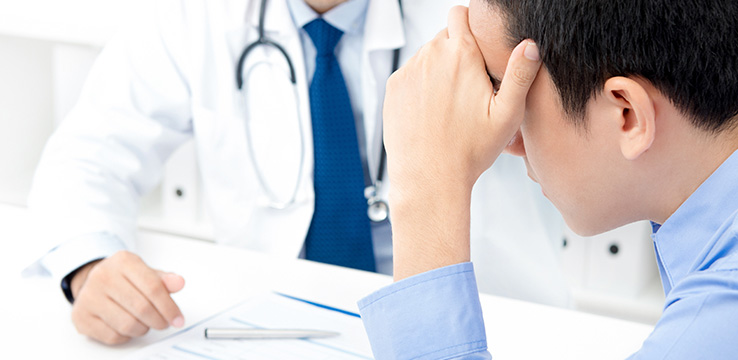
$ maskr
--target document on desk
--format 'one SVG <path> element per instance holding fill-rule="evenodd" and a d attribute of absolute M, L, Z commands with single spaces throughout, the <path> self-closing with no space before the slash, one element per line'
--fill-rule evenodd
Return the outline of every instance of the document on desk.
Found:
<path fill-rule="evenodd" d="M 270 293 L 254 297 L 134 353 L 125 358 L 131 360 L 203 359 L 220 360 L 243 359 L 304 359 L 308 360 L 349 359 L 372 359 L 371 349 L 361 319 L 357 316 L 320 305 L 278 294 Z M 328 338 L 302 339 L 276 339 L 264 340 L 242 339 L 238 340 L 222 339 L 206 339 L 203 332 L 207 328 L 253 328 L 276 329 L 313 329 L 340 332 L 339 336 Z"/>

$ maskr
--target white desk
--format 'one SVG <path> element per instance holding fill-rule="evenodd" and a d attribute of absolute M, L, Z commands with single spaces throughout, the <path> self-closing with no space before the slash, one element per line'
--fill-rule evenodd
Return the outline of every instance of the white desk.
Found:
<path fill-rule="evenodd" d="M 186 280 L 185 288 L 174 296 L 185 316 L 187 323 L 191 324 L 240 301 L 252 294 L 266 290 L 275 290 L 356 312 L 355 300 L 392 281 L 390 277 L 293 259 L 277 259 L 254 252 L 220 246 L 200 241 L 153 233 L 141 233 L 137 252 L 152 266 L 181 274 Z M 69 318 L 69 307 L 56 284 L 52 284 L 48 278 L 21 279 L 20 272 L 33 258 L 24 245 L 33 240 L 26 235 L 29 226 L 35 226 L 24 209 L 0 205 L 0 238 L 6 250 L 0 252 L 0 283 L 3 287 L 0 314 L 3 323 L 0 327 L 1 358 L 10 355 L 16 358 L 41 359 L 116 359 L 171 334 L 174 330 L 154 331 L 123 346 L 107 347 L 77 334 Z M 641 343 L 652 330 L 649 326 L 497 297 L 483 295 L 481 299 L 485 315 L 489 346 L 496 360 L 515 359 L 622 359 L 639 348 Z"/>

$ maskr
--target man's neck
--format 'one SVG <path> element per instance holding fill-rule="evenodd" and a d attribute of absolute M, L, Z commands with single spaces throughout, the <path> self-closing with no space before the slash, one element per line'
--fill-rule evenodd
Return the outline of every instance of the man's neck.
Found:
<path fill-rule="evenodd" d="M 680 137 L 680 143 L 676 146 L 672 146 L 666 151 L 669 155 L 668 160 L 664 160 L 665 167 L 661 173 L 662 195 L 659 199 L 653 199 L 655 203 L 661 202 L 660 212 L 653 220 L 662 223 L 675 212 L 688 197 L 729 157 L 738 149 L 738 130 L 728 130 L 716 135 L 696 129 L 688 124 L 690 135 L 687 135 L 687 131 L 683 131 Z M 671 180 L 664 181 L 664 175 Z"/>
<path fill-rule="evenodd" d="M 306 4 L 308 5 L 315 11 L 319 14 L 323 14 L 331 9 L 348 0 L 305 0 Z"/>

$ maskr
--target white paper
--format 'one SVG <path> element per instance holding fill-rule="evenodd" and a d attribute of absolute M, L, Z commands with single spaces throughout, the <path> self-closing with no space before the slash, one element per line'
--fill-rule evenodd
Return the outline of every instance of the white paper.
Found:
<path fill-rule="evenodd" d="M 125 359 L 138 359 L 161 360 L 170 359 L 207 359 L 220 360 L 243 359 L 304 359 L 308 360 L 349 359 L 371 359 L 371 349 L 360 318 L 275 294 L 266 294 L 249 299 L 230 309 L 224 311 L 191 327 L 136 352 Z M 246 340 L 204 339 L 204 329 L 209 327 L 214 328 L 240 328 L 309 329 L 335 331 L 342 334 L 336 337 L 323 339 L 296 339 Z"/>

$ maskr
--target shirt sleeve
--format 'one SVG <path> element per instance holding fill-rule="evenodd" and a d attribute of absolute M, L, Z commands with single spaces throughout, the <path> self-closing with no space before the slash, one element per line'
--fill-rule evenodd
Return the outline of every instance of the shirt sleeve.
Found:
<path fill-rule="evenodd" d="M 376 359 L 491 359 L 487 346 L 483 317 L 472 263 L 462 263 L 433 270 L 402 280 L 384 288 L 360 300 L 358 304 L 364 324 Z"/>
<path fill-rule="evenodd" d="M 67 241 L 52 249 L 38 260 L 23 270 L 23 276 L 46 275 L 51 276 L 54 284 L 59 284 L 63 278 L 81 266 L 90 262 L 113 255 L 117 251 L 126 249 L 125 244 L 117 237 L 109 233 L 95 233 L 78 237 L 71 240 Z"/>
<path fill-rule="evenodd" d="M 141 15 L 141 20 L 125 32 L 121 32 L 108 43 L 91 69 L 77 103 L 47 142 L 35 173 L 27 205 L 40 227 L 30 230 L 30 251 L 46 258 L 29 266 L 23 274 L 51 274 L 56 284 L 71 271 L 92 260 L 107 256 L 123 248 L 135 251 L 135 235 L 140 197 L 155 187 L 161 178 L 166 159 L 192 135 L 189 86 L 183 69 L 187 68 L 186 53 L 183 10 L 173 1 L 161 1 Z"/>

